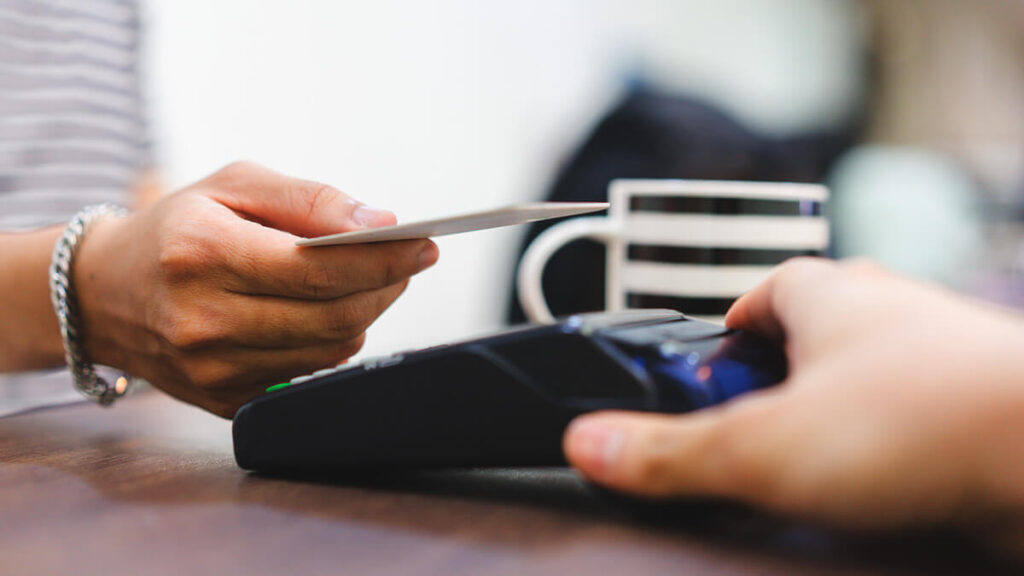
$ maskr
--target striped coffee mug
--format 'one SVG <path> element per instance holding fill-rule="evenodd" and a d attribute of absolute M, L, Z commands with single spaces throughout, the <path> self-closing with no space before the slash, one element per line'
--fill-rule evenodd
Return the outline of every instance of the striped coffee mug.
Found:
<path fill-rule="evenodd" d="M 608 216 L 577 218 L 552 226 L 534 240 L 524 254 L 517 275 L 519 299 L 530 321 L 549 323 L 553 321 L 542 291 L 541 279 L 547 260 L 565 244 L 585 237 L 605 243 L 607 249 L 606 284 L 606 310 L 617 311 L 629 308 L 672 308 L 691 316 L 720 320 L 733 301 L 762 281 L 776 264 L 796 255 L 823 255 L 828 248 L 829 226 L 822 209 L 829 190 L 817 184 L 763 182 L 629 179 L 612 181 L 609 188 L 610 208 Z"/>

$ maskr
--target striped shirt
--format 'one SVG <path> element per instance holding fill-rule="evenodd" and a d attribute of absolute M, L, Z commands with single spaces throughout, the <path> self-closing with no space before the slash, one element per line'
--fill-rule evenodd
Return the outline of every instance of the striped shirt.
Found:
<path fill-rule="evenodd" d="M 0 230 L 27 230 L 68 221 L 82 206 L 109 201 L 128 206 L 133 185 L 150 163 L 150 147 L 139 84 L 138 57 L 140 33 L 138 4 L 133 0 L 0 0 Z M 49 374 L 31 373 L 0 376 L 0 416 L 81 399 L 72 387 L 66 371 Z"/>
<path fill-rule="evenodd" d="M 133 0 L 0 0 L 0 230 L 29 229 L 67 221 L 84 205 L 108 201 L 127 205 L 131 188 L 150 161 L 150 147 L 139 84 L 138 53 L 140 37 L 138 4 Z"/>

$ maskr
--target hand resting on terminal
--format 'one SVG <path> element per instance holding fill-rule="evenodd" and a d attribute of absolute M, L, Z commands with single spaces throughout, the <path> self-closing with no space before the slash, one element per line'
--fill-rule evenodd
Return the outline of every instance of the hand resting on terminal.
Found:
<path fill-rule="evenodd" d="M 768 280 L 735 303 L 727 317 L 727 325 L 782 340 L 791 366 L 788 379 L 778 386 L 749 394 L 706 410 L 676 416 L 613 412 L 593 413 L 579 417 L 567 429 L 563 443 L 568 460 L 594 482 L 619 491 L 647 498 L 715 497 L 736 500 L 779 513 L 846 528 L 889 529 L 942 525 L 963 527 L 988 542 L 1024 549 L 1024 325 L 1017 314 L 894 275 L 863 261 L 837 264 L 815 259 L 795 259 L 779 267 Z"/>

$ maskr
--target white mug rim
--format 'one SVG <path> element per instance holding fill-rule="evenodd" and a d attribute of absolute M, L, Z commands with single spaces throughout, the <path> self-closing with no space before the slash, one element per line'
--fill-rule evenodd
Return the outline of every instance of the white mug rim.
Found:
<path fill-rule="evenodd" d="M 824 184 L 808 183 L 757 181 L 702 180 L 676 179 L 615 179 L 609 183 L 609 197 L 626 194 L 631 195 L 658 196 L 683 196 L 752 199 L 828 201 L 829 189 Z"/>

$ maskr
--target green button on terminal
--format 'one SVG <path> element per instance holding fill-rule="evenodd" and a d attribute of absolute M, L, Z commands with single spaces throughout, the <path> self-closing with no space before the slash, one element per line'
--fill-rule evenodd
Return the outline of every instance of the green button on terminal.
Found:
<path fill-rule="evenodd" d="M 292 385 L 292 382 L 284 382 L 286 383 L 281 383 L 273 385 L 265 389 L 267 393 L 279 390 Z"/>

